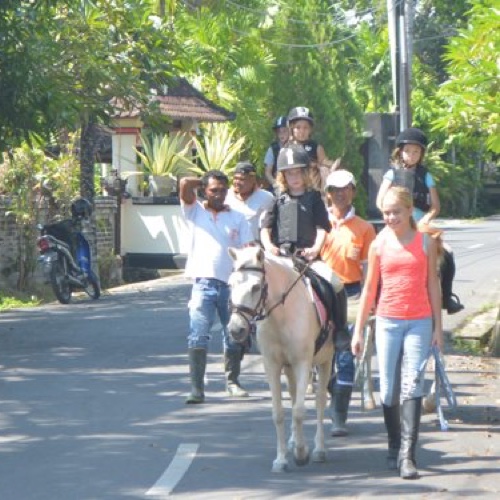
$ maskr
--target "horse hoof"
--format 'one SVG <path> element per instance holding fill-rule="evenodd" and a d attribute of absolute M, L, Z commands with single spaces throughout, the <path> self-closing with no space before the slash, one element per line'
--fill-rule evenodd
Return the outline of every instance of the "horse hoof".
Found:
<path fill-rule="evenodd" d="M 272 470 L 273 473 L 283 473 L 288 471 L 288 464 L 285 462 L 278 461 L 274 461 L 273 463 Z"/>
<path fill-rule="evenodd" d="M 376 408 L 376 404 L 374 400 L 373 399 L 369 399 L 369 400 L 364 401 L 363 405 L 363 409 L 366 411 L 374 410 Z"/>
<path fill-rule="evenodd" d="M 312 462 L 317 463 L 322 463 L 326 462 L 326 452 L 324 451 L 314 451 L 312 455 Z"/>
<path fill-rule="evenodd" d="M 310 462 L 309 461 L 310 458 L 308 453 L 305 457 L 298 457 L 294 456 L 294 460 L 296 465 L 301 467 L 306 465 Z"/>

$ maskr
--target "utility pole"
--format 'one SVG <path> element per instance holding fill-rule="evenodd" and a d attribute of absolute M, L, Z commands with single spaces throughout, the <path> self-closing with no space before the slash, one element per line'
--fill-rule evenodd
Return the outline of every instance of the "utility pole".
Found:
<path fill-rule="evenodd" d="M 412 9 L 407 9 L 406 4 L 409 0 L 387 0 L 389 35 L 390 40 L 393 89 L 393 93 L 395 105 L 395 112 L 399 116 L 398 125 L 396 132 L 404 130 L 411 125 L 410 92 L 411 51 L 408 41 L 409 28 L 412 24 L 409 22 Z"/>

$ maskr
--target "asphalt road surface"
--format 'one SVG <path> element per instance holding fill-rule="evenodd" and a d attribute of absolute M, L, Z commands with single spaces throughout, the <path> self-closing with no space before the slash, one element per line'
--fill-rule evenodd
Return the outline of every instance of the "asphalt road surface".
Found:
<path fill-rule="evenodd" d="M 55 304 L 28 310 L 19 310 L 0 315 L 0 500 L 196 498 L 213 499 L 301 499 L 337 497 L 428 498 L 499 497 L 498 420 L 492 419 L 487 400 L 474 406 L 481 415 L 469 412 L 448 433 L 439 431 L 435 414 L 423 416 L 419 462 L 422 478 L 417 481 L 404 481 L 385 469 L 386 441 L 380 408 L 370 412 L 361 412 L 358 392 L 354 393 L 349 422 L 351 434 L 348 438 L 327 437 L 328 463 L 297 467 L 290 460 L 290 472 L 281 475 L 269 472 L 275 455 L 275 433 L 271 418 L 271 401 L 259 354 L 246 355 L 241 380 L 252 396 L 240 401 L 225 396 L 220 337 L 214 334 L 208 368 L 207 405 L 187 406 L 183 402 L 189 389 L 186 355 L 187 307 L 190 285 L 180 278 L 117 288 L 95 302 L 81 297 L 68 306 Z M 445 328 L 452 329 L 467 316 L 498 299 L 500 290 L 500 217 L 472 224 L 452 220 L 442 224 L 456 255 L 458 268 L 455 288 L 468 309 L 452 317 L 445 315 Z M 480 368 L 461 359 L 465 366 L 455 374 L 460 399 L 476 392 L 491 398 L 490 406 L 498 408 L 493 369 L 488 365 L 482 372 L 493 376 L 493 381 L 470 381 L 469 367 Z M 313 398 L 308 399 L 306 434 L 311 446 L 314 433 Z"/>

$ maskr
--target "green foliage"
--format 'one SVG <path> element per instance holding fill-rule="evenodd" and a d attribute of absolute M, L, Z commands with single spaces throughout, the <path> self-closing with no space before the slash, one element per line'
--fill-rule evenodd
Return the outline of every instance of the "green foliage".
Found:
<path fill-rule="evenodd" d="M 435 127 L 453 133 L 459 133 L 469 137 L 482 136 L 488 150 L 496 154 L 500 153 L 500 69 L 498 63 L 498 55 L 500 51 L 500 13 L 497 2 L 490 0 L 473 0 L 467 28 L 460 29 L 457 36 L 451 38 L 446 48 L 445 60 L 447 61 L 450 78 L 440 87 L 439 96 L 443 102 L 442 112 L 435 122 Z"/>
<path fill-rule="evenodd" d="M 22 295 L 17 297 L 15 296 L 10 296 L 0 293 L 0 312 L 7 311 L 11 309 L 15 309 L 24 308 L 34 307 L 40 304 L 40 300 L 34 296 L 26 297 Z"/>
<path fill-rule="evenodd" d="M 162 136 L 154 134 L 150 140 L 145 134 L 141 134 L 141 141 L 143 150 L 135 149 L 142 162 L 144 173 L 156 176 L 178 176 L 187 173 L 188 161 L 186 157 L 188 147 L 183 147 L 187 137 L 183 134 L 173 134 L 170 136 L 166 134 Z"/>
<path fill-rule="evenodd" d="M 19 290 L 24 290 L 29 284 L 36 266 L 37 251 L 36 246 L 37 233 L 36 225 L 41 222 L 44 214 L 48 219 L 69 214 L 70 203 L 77 192 L 79 173 L 78 163 L 70 148 L 61 152 L 60 158 L 54 159 L 48 158 L 43 150 L 24 144 L 23 146 L 12 151 L 11 156 L 4 156 L 4 161 L 0 168 L 0 193 L 5 194 L 9 198 L 11 205 L 7 215 L 14 217 L 18 225 L 18 246 L 17 259 L 15 266 L 18 276 L 17 286 Z M 43 209 L 47 209 L 48 213 L 43 214 Z"/>
<path fill-rule="evenodd" d="M 190 170 L 195 173 L 201 175 L 210 170 L 222 170 L 226 175 L 231 176 L 236 164 L 240 152 L 246 138 L 242 137 L 235 140 L 235 130 L 231 131 L 227 122 L 220 124 L 212 124 L 206 132 L 203 144 L 197 138 L 193 138 L 198 154 L 198 159 L 202 167 L 192 164 Z"/>

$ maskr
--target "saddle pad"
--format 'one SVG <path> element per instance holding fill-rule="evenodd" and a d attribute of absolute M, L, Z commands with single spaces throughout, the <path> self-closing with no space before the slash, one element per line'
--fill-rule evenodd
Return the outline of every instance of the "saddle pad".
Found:
<path fill-rule="evenodd" d="M 313 288 L 309 279 L 305 279 L 305 280 L 311 299 L 315 306 L 318 317 L 321 327 L 325 326 L 328 320 L 328 316 L 326 308 L 319 296 Z"/>

